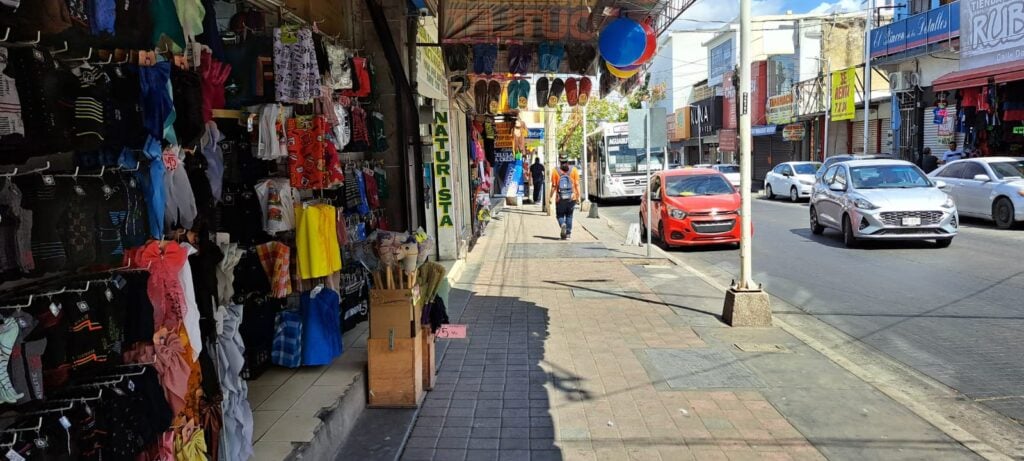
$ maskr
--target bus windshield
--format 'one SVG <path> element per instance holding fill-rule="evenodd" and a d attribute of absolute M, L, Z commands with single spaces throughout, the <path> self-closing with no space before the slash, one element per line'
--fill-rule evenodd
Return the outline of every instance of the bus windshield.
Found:
<path fill-rule="evenodd" d="M 647 167 L 646 160 L 646 149 L 636 149 L 628 147 L 628 135 L 608 137 L 608 171 L 613 174 L 634 173 L 640 173 L 645 172 Z M 661 148 L 651 148 L 651 170 L 659 170 L 664 169 L 664 154 Z"/>

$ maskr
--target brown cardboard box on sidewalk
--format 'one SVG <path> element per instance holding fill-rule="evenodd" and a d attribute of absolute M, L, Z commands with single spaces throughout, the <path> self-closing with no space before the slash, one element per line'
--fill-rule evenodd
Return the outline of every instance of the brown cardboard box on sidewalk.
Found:
<path fill-rule="evenodd" d="M 393 335 L 394 338 L 414 338 L 419 336 L 422 311 L 418 286 L 411 289 L 371 289 L 369 316 L 370 330 L 369 339 L 387 339 Z"/>
<path fill-rule="evenodd" d="M 421 337 L 414 338 L 374 339 L 367 339 L 368 357 L 368 381 L 369 385 L 368 406 L 374 408 L 416 408 L 422 401 L 425 395 L 423 388 L 423 342 Z"/>

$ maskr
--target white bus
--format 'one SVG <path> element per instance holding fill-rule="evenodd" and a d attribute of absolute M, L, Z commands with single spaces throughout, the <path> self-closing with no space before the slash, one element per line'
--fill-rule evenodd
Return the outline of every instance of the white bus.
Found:
<path fill-rule="evenodd" d="M 628 146 L 629 134 L 628 123 L 622 123 L 605 123 L 599 131 L 590 135 L 588 139 L 587 157 L 589 193 L 592 198 L 599 200 L 626 198 L 640 198 L 646 185 L 646 152 L 644 148 L 635 149 Z M 651 146 L 651 171 L 662 170 L 665 164 L 664 148 Z"/>

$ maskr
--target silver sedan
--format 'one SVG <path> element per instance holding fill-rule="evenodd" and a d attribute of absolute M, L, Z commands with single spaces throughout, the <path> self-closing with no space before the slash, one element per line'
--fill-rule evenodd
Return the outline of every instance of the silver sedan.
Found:
<path fill-rule="evenodd" d="M 947 247 L 957 234 L 958 216 L 955 201 L 941 189 L 946 184 L 930 181 L 918 167 L 908 162 L 897 160 L 854 160 L 831 165 L 815 183 L 810 202 L 810 226 L 813 234 L 822 234 L 827 227 L 843 232 L 844 244 L 852 248 L 861 240 L 885 239 L 908 240 L 935 240 L 938 247 Z"/>
<path fill-rule="evenodd" d="M 1000 228 L 1007 229 L 1024 220 L 1024 157 L 985 157 L 953 161 L 932 172 L 929 176 L 947 183 L 947 191 L 956 201 L 959 212 L 965 216 L 991 220 Z"/>

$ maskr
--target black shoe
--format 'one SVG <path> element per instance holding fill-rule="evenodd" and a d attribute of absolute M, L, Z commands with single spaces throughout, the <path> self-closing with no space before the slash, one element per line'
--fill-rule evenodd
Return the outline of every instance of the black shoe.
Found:
<path fill-rule="evenodd" d="M 564 240 L 567 238 L 567 228 L 565 224 L 561 224 L 560 226 L 561 230 L 560 235 L 561 239 Z"/>

